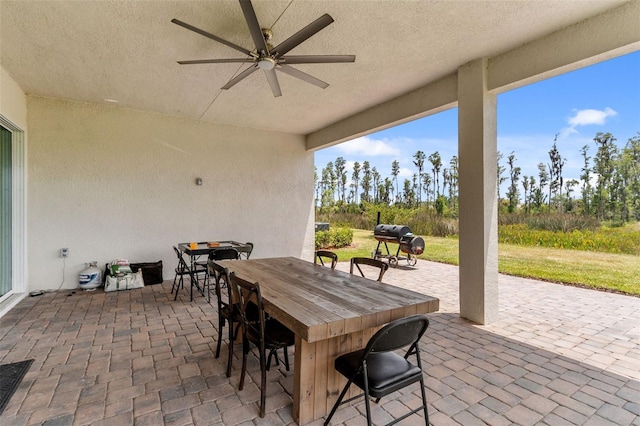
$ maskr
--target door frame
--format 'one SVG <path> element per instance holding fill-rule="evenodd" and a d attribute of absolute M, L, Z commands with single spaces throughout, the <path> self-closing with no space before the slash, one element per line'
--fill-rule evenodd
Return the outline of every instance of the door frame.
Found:
<path fill-rule="evenodd" d="M 11 290 L 5 295 L 0 298 L 0 317 L 21 300 L 26 294 L 28 289 L 27 280 L 27 173 L 27 149 L 25 139 L 25 132 L 5 117 L 0 114 L 0 125 L 11 133 L 12 194 L 11 199 L 12 206 L 11 247 L 11 261 L 12 265 L 11 284 Z"/>

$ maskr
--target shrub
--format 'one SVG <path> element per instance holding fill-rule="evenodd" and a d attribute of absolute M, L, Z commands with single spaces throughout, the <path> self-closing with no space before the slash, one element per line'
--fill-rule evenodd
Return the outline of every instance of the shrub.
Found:
<path fill-rule="evenodd" d="M 542 214 L 531 216 L 526 218 L 525 222 L 529 228 L 539 230 L 570 232 L 576 230 L 588 230 L 595 231 L 601 226 L 598 220 L 594 218 L 581 215 L 569 214 L 555 213 L 553 214 Z"/>
<path fill-rule="evenodd" d="M 330 230 L 331 236 L 331 242 L 334 248 L 339 248 L 348 246 L 352 243 L 353 239 L 353 230 L 350 228 L 338 228 L 331 232 Z"/>
<path fill-rule="evenodd" d="M 435 217 L 430 223 L 429 221 L 430 228 L 429 232 L 424 234 L 437 237 L 446 237 L 458 235 L 459 231 L 458 226 L 458 222 L 457 220 L 444 217 Z"/>
<path fill-rule="evenodd" d="M 440 195 L 436 200 L 435 205 L 436 211 L 439 216 L 441 216 L 445 214 L 445 208 L 447 205 L 447 198 L 442 195 Z"/>
<path fill-rule="evenodd" d="M 632 228 L 603 228 L 595 231 L 589 230 L 575 230 L 568 232 L 531 229 L 522 224 L 517 225 L 507 225 L 498 227 L 498 234 L 499 242 L 529 246 L 534 246 L 614 253 L 622 253 L 634 255 L 640 255 L 640 233 L 634 232 Z"/>
<path fill-rule="evenodd" d="M 517 213 L 502 213 L 498 215 L 498 226 L 508 225 L 521 224 L 526 223 L 528 216 L 523 214 Z"/>
<path fill-rule="evenodd" d="M 315 249 L 338 248 L 349 246 L 353 240 L 353 230 L 350 228 L 332 228 L 327 231 L 319 231 L 315 233 Z"/>
<path fill-rule="evenodd" d="M 327 248 L 330 246 L 330 231 L 319 231 L 315 233 L 315 247 L 316 249 Z"/>

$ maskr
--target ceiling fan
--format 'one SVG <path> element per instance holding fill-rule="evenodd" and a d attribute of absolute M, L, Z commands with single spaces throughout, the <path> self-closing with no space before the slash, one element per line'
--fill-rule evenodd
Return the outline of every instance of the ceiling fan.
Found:
<path fill-rule="evenodd" d="M 296 55 L 284 56 L 290 51 L 335 21 L 326 13 L 290 37 L 274 47 L 270 43 L 272 36 L 272 31 L 259 25 L 255 12 L 250 0 L 239 0 L 246 21 L 253 40 L 255 44 L 255 50 L 249 50 L 177 19 L 173 18 L 171 22 L 216 41 L 241 52 L 245 54 L 247 58 L 212 59 L 177 61 L 182 65 L 222 63 L 248 63 L 252 65 L 230 80 L 220 89 L 227 90 L 259 69 L 264 71 L 274 96 L 278 97 L 282 94 L 275 70 L 279 71 L 324 89 L 330 84 L 290 66 L 292 64 L 329 63 L 346 63 L 355 61 L 355 55 Z"/>

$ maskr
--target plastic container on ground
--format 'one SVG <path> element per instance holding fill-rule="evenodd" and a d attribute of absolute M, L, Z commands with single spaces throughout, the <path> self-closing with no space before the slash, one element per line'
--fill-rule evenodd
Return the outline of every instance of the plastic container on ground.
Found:
<path fill-rule="evenodd" d="M 101 276 L 101 270 L 97 266 L 97 261 L 93 261 L 85 264 L 87 267 L 79 273 L 79 286 L 81 289 L 90 291 L 94 290 L 101 285 L 102 281 Z"/>

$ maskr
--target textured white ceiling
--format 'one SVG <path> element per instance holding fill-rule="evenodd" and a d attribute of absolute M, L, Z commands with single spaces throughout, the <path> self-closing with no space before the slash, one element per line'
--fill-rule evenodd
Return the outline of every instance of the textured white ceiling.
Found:
<path fill-rule="evenodd" d="M 260 24 L 273 29 L 275 46 L 326 12 L 336 21 L 288 54 L 356 54 L 356 62 L 349 64 L 308 64 L 295 67 L 331 84 L 324 90 L 278 72 L 283 97 L 274 98 L 263 73 L 258 71 L 226 92 L 219 89 L 242 68 L 235 64 L 179 65 L 177 60 L 243 57 L 240 52 L 171 23 L 171 19 L 176 18 L 249 49 L 254 47 L 238 1 L 14 1 L 0 0 L 0 63 L 27 94 L 106 104 L 105 99 L 116 99 L 120 106 L 229 124 L 303 134 L 308 134 L 353 114 L 424 85 L 454 72 L 461 65 L 476 58 L 498 54 L 624 3 L 620 0 L 574 1 L 513 0 L 509 1 L 424 1 L 411 0 L 355 1 L 254 0 L 253 4 Z"/>

